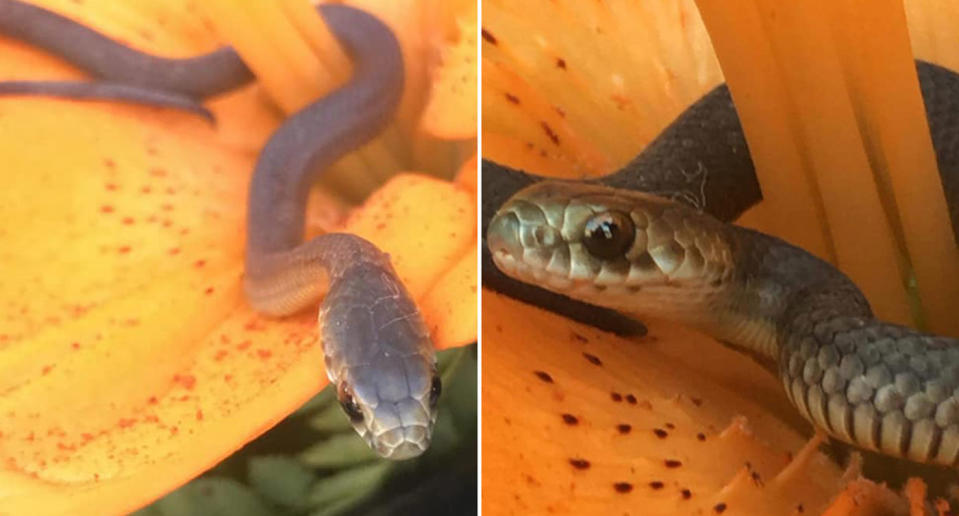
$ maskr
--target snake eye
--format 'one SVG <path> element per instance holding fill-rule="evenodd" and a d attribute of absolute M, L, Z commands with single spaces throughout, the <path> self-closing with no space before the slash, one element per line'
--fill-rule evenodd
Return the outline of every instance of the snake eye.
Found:
<path fill-rule="evenodd" d="M 429 401 L 430 407 L 431 409 L 435 409 L 440 395 L 442 390 L 442 386 L 440 378 L 438 375 L 434 375 L 432 379 Z"/>
<path fill-rule="evenodd" d="M 608 211 L 592 216 L 586 223 L 582 241 L 587 250 L 596 257 L 604 259 L 612 259 L 624 255 L 632 244 L 635 236 L 633 223 L 627 214 L 617 211 Z"/>
<path fill-rule="evenodd" d="M 349 418 L 354 423 L 363 422 L 364 416 L 358 404 L 355 400 L 351 390 L 347 384 L 343 383 L 338 387 L 338 400 L 341 406 Z"/>

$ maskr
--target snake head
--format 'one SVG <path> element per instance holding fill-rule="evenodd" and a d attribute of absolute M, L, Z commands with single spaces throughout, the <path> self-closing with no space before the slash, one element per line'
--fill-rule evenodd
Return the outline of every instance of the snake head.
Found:
<path fill-rule="evenodd" d="M 327 372 L 331 382 L 336 386 L 338 400 L 356 431 L 379 456 L 399 460 L 419 456 L 429 447 L 442 384 L 436 368 L 435 352 L 428 332 L 415 304 L 384 256 L 374 255 L 369 259 L 354 261 L 332 285 L 320 308 L 319 319 Z"/>
<path fill-rule="evenodd" d="M 506 274 L 514 278 L 583 301 L 631 313 L 658 314 L 671 307 L 682 308 L 676 302 L 678 291 L 701 292 L 721 287 L 732 272 L 730 245 L 716 234 L 722 227 L 719 222 L 688 207 L 654 195 L 587 184 L 556 181 L 543 181 L 522 189 L 504 203 L 490 222 L 486 238 L 494 263 Z"/>

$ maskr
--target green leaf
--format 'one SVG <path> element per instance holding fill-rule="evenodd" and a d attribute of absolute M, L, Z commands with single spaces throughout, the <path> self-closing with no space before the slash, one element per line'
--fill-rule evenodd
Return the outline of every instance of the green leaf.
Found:
<path fill-rule="evenodd" d="M 134 513 L 137 516 L 274 516 L 281 513 L 272 508 L 249 488 L 232 479 L 211 477 L 198 479 L 184 486 L 149 506 Z"/>
<path fill-rule="evenodd" d="M 314 485 L 309 495 L 309 501 L 312 507 L 316 507 L 314 515 L 328 515 L 339 514 L 353 507 L 367 497 L 373 494 L 385 478 L 393 463 L 389 461 L 378 461 L 368 465 L 347 469 L 339 473 L 318 480 Z"/>
<path fill-rule="evenodd" d="M 307 507 L 307 498 L 311 486 L 317 480 L 312 471 L 295 459 L 287 456 L 275 455 L 254 457 L 249 460 L 249 480 L 253 488 L 257 490 L 262 496 L 278 505 L 294 509 L 303 509 Z"/>
<path fill-rule="evenodd" d="M 348 467 L 378 459 L 376 455 L 359 435 L 354 432 L 351 427 L 350 432 L 334 435 L 311 446 L 299 454 L 299 459 L 311 467 L 334 469 Z"/>
<path fill-rule="evenodd" d="M 294 412 L 291 416 L 305 416 L 316 413 L 322 412 L 331 407 L 338 407 L 338 403 L 334 403 L 336 398 L 332 384 L 324 388 L 321 392 L 314 396 Z"/>
<path fill-rule="evenodd" d="M 322 433 L 331 434 L 350 432 L 354 431 L 352 426 L 338 403 L 330 403 L 321 409 L 316 411 L 308 418 L 308 424 L 312 429 Z M 331 385 L 323 390 L 321 394 L 328 392 L 332 393 L 335 389 Z"/>

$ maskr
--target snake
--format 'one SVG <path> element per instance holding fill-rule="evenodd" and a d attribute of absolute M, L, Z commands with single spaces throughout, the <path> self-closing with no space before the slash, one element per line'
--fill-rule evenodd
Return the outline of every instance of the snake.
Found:
<path fill-rule="evenodd" d="M 874 315 L 867 300 L 852 280 L 831 264 L 779 238 L 730 223 L 747 208 L 761 199 L 761 190 L 729 89 L 722 83 L 691 105 L 627 165 L 610 175 L 586 181 L 553 180 L 535 176 L 486 159 L 482 162 L 485 253 L 492 267 L 484 267 L 483 277 L 504 293 L 519 292 L 528 301 L 561 296 L 580 306 L 593 306 L 634 317 L 657 317 L 692 327 L 754 357 L 780 379 L 787 399 L 817 430 L 853 446 L 913 462 L 955 468 L 959 459 L 959 339 L 932 334 L 883 321 Z M 917 73 L 954 229 L 959 226 L 959 74 L 928 62 L 916 61 Z"/>
<path fill-rule="evenodd" d="M 327 375 L 336 389 L 337 398 L 355 430 L 379 457 L 398 460 L 420 456 L 429 446 L 442 388 L 431 338 L 417 306 L 397 274 L 387 254 L 362 237 L 347 233 L 327 233 L 304 242 L 305 215 L 311 184 L 336 160 L 373 139 L 389 124 L 399 104 L 405 80 L 403 55 L 396 36 L 385 23 L 361 9 L 340 5 L 321 5 L 317 9 L 353 63 L 352 77 L 344 85 L 289 117 L 271 136 L 258 156 L 251 180 L 247 205 L 247 238 L 243 287 L 247 300 L 257 312 L 279 318 L 319 306 L 317 319 Z M 0 94 L 25 93 L 100 99 L 105 98 L 172 107 L 203 113 L 202 99 L 230 91 L 254 79 L 250 71 L 232 48 L 226 46 L 204 55 L 180 59 L 161 58 L 131 49 L 60 14 L 15 0 L 0 0 L 0 33 L 46 49 L 96 76 L 89 82 L 53 81 L 0 82 Z M 121 97 L 100 94 L 121 89 Z"/>

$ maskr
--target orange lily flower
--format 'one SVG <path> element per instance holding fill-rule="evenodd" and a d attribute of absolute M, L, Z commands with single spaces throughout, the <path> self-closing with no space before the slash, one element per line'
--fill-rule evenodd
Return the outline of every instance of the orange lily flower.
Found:
<path fill-rule="evenodd" d="M 782 138 L 773 127 L 816 127 L 826 135 L 858 130 L 853 118 L 829 117 L 815 107 L 827 94 L 777 87 L 800 77 L 825 77 L 815 63 L 843 63 L 857 94 L 910 106 L 894 121 L 880 113 L 856 113 L 883 137 L 877 151 L 893 157 L 905 133 L 921 134 L 922 112 L 915 87 L 884 91 L 876 83 L 908 84 L 910 36 L 917 56 L 959 70 L 959 45 L 946 37 L 959 27 L 959 13 L 947 2 L 906 2 L 910 34 L 902 5 L 891 0 L 864 7 L 849 1 L 790 3 L 760 0 L 735 3 L 707 0 L 592 3 L 484 1 L 482 28 L 483 125 L 484 157 L 537 174 L 574 178 L 606 174 L 626 163 L 685 108 L 723 80 L 730 81 L 767 199 L 739 221 L 795 241 L 843 266 L 866 291 L 884 318 L 925 325 L 939 333 L 956 335 L 955 318 L 942 317 L 944 307 L 955 307 L 959 278 L 949 276 L 929 282 L 930 258 L 946 256 L 959 268 L 955 246 L 926 247 L 904 235 L 945 234 L 944 199 L 931 187 L 909 201 L 930 206 L 929 217 L 914 217 L 916 205 L 900 201 L 902 228 L 870 227 L 856 235 L 834 214 L 835 190 L 822 189 L 823 223 L 804 234 L 795 222 L 796 205 L 817 205 L 802 194 L 809 177 L 778 176 L 779 169 L 802 166 L 787 161 L 787 148 L 807 157 L 829 142 Z M 693 331 L 650 319 L 646 337 L 618 338 L 485 290 L 483 301 L 483 390 L 483 509 L 489 513 L 630 514 L 918 514 L 927 489 L 917 478 L 906 485 L 906 499 L 859 475 L 855 460 L 844 470 L 818 450 L 821 438 L 808 439 L 810 427 L 787 402 L 779 380 L 750 360 Z M 904 291 L 901 270 L 859 264 L 846 245 L 816 246 L 826 240 L 856 242 L 859 250 L 901 245 L 913 258 L 919 291 Z M 895 198 L 906 187 L 939 179 L 932 167 L 916 173 L 915 183 L 900 182 L 895 160 L 888 160 Z M 911 161 L 929 164 L 928 136 L 924 148 L 910 139 Z M 876 202 L 854 222 L 882 219 L 883 202 Z M 829 185 L 850 195 L 880 195 L 848 187 L 856 180 L 850 172 L 848 183 Z M 883 45 L 876 57 L 854 43 L 856 39 Z M 924 308 L 922 320 L 911 319 L 910 303 L 917 298 Z M 901 75 L 869 82 L 886 65 Z M 861 144 L 848 154 L 878 152 Z M 773 112 L 786 112 L 785 120 L 770 120 Z M 797 107 L 798 114 L 782 108 L 781 103 Z"/>
<path fill-rule="evenodd" d="M 0 251 L 2 320 L 0 324 L 0 514 L 113 514 L 137 509 L 196 476 L 281 420 L 327 384 L 313 312 L 279 320 L 259 316 L 246 305 L 241 289 L 247 185 L 259 147 L 283 119 L 274 106 L 290 110 L 324 94 L 349 74 L 318 15 L 305 0 L 196 3 L 190 0 L 126 2 L 45 0 L 40 3 L 135 47 L 158 55 L 189 56 L 231 43 L 247 59 L 261 31 L 287 31 L 272 50 L 292 54 L 309 65 L 303 78 L 288 76 L 299 71 L 250 62 L 259 82 L 207 103 L 219 120 L 216 128 L 190 115 L 149 107 L 35 98 L 0 98 L 0 153 L 5 157 L 0 194 Z M 432 2 L 408 1 L 401 8 L 368 2 L 363 6 L 389 23 L 402 42 L 409 81 L 398 119 L 381 138 L 339 163 L 311 205 L 310 232 L 335 229 L 357 233 L 384 248 L 419 304 L 440 350 L 476 341 L 475 104 L 459 86 L 461 75 L 475 69 L 475 40 L 468 30 L 476 4 L 461 2 L 440 12 Z M 18 42 L 1 39 L 0 79 L 83 78 L 82 74 L 53 57 Z M 438 178 L 413 173 L 389 177 L 403 170 L 427 172 Z M 215 16 L 224 7 L 233 9 L 231 18 Z M 377 190 L 356 210 L 349 206 Z"/>

